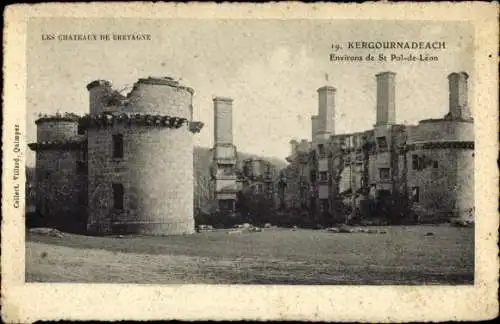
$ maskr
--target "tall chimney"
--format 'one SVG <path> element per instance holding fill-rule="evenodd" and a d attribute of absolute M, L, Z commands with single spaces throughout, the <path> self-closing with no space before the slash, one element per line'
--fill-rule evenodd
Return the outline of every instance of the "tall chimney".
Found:
<path fill-rule="evenodd" d="M 395 124 L 395 78 L 396 74 L 393 72 L 384 72 L 376 75 L 377 83 L 377 113 L 376 124 L 379 125 Z"/>
<path fill-rule="evenodd" d="M 317 89 L 318 95 L 318 135 L 322 135 L 328 137 L 335 134 L 335 96 L 336 88 L 329 86 L 325 86 Z"/>
<path fill-rule="evenodd" d="M 458 73 L 452 73 L 448 76 L 449 86 L 449 111 L 451 115 L 452 119 L 471 119 L 471 113 L 468 104 L 468 86 L 467 82 L 468 78 L 468 74 L 465 72 L 460 72 Z"/>
<path fill-rule="evenodd" d="M 233 144 L 232 121 L 232 104 L 233 100 L 231 98 L 217 97 L 213 99 L 214 105 L 214 145 L 223 144 Z"/>
<path fill-rule="evenodd" d="M 318 133 L 319 121 L 319 117 L 318 115 L 314 115 L 312 116 L 311 117 L 311 128 L 312 126 L 311 133 L 311 139 L 313 147 L 316 147 L 316 137 Z"/>
<path fill-rule="evenodd" d="M 291 151 L 291 156 L 295 155 L 297 152 L 298 146 L 298 142 L 294 139 L 290 141 Z"/>
<path fill-rule="evenodd" d="M 302 139 L 299 145 L 299 151 L 302 152 L 307 152 L 309 148 L 309 144 L 308 140 L 304 139 Z"/>

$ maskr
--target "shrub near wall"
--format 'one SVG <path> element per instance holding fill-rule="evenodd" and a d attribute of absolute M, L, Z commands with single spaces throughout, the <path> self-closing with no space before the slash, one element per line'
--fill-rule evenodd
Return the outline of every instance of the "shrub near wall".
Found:
<path fill-rule="evenodd" d="M 27 229 L 31 228 L 40 227 L 47 227 L 46 222 L 44 222 L 44 219 L 38 213 L 34 212 L 27 212 L 25 216 L 25 225 Z"/>
<path fill-rule="evenodd" d="M 195 215 L 195 226 L 206 225 L 210 225 L 216 228 L 232 228 L 237 224 L 241 224 L 247 222 L 244 218 L 240 213 L 222 213 L 218 211 L 213 213 L 208 214 L 199 212 Z"/>

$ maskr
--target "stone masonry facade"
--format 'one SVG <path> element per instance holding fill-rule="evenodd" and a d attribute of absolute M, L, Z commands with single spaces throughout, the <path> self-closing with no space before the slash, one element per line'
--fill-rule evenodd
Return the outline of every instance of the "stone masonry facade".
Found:
<path fill-rule="evenodd" d="M 334 217 L 343 213 L 335 208 L 341 200 L 354 211 L 361 209 L 369 200 L 376 201 L 383 210 L 385 203 L 407 201 L 412 211 L 420 218 L 446 219 L 455 218 L 474 219 L 474 134 L 472 114 L 467 100 L 468 76 L 465 72 L 449 74 L 449 112 L 444 118 L 421 120 L 418 125 L 401 125 L 396 123 L 396 73 L 384 72 L 376 75 L 377 91 L 377 111 L 375 128 L 362 132 L 347 134 L 334 134 L 335 87 L 323 87 L 318 90 L 318 114 L 311 117 L 312 140 L 290 141 L 291 153 L 287 160 L 290 164 L 282 173 L 285 180 L 280 199 L 284 208 L 306 209 L 317 214 L 328 213 Z"/>
<path fill-rule="evenodd" d="M 171 78 L 150 78 L 138 80 L 131 92 L 125 96 L 112 89 L 109 81 L 97 80 L 87 86 L 90 97 L 90 114 L 82 117 L 69 114 L 50 116 L 41 116 L 37 121 L 37 142 L 29 145 L 37 153 L 36 164 L 37 180 L 37 211 L 52 225 L 61 229 L 98 234 L 145 234 L 154 235 L 187 234 L 194 232 L 193 204 L 193 133 L 199 132 L 203 124 L 192 120 L 193 109 L 192 102 L 193 90 L 180 84 Z"/>
<path fill-rule="evenodd" d="M 371 130 L 347 134 L 335 134 L 336 87 L 325 86 L 318 89 L 318 113 L 311 117 L 311 140 L 290 140 L 291 153 L 286 160 L 290 163 L 285 169 L 277 170 L 265 161 L 254 158 L 238 162 L 238 153 L 233 142 L 233 99 L 222 97 L 214 97 L 214 142 L 211 171 L 210 194 L 220 211 L 232 213 L 236 211 L 238 193 L 260 195 L 274 201 L 274 208 L 282 210 L 290 209 L 309 210 L 318 222 L 323 215 L 346 215 L 345 210 L 339 210 L 339 206 L 349 206 L 353 216 L 357 213 L 370 218 L 366 211 L 369 201 L 375 201 L 379 212 L 394 202 L 407 202 L 412 211 L 420 218 L 449 219 L 474 217 L 474 124 L 468 101 L 468 74 L 463 72 L 449 74 L 449 111 L 443 118 L 422 120 L 416 125 L 396 124 L 396 73 L 384 72 L 375 76 L 377 88 L 376 122 Z M 29 145 L 36 153 L 36 209 L 49 225 L 66 230 L 102 234 L 140 234 L 161 235 L 194 233 L 193 133 L 198 133 L 204 124 L 192 120 L 194 90 L 181 85 L 171 77 L 138 79 L 129 94 L 124 95 L 113 89 L 108 81 L 98 80 L 88 84 L 90 113 L 82 117 L 71 114 L 43 115 L 37 121 L 37 142 Z"/>

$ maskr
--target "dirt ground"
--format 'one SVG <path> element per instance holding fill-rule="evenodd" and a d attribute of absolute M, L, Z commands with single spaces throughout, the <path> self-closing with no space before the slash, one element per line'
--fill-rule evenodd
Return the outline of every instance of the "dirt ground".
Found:
<path fill-rule="evenodd" d="M 96 237 L 68 234 L 61 238 L 28 233 L 26 245 L 26 282 L 138 283 L 165 284 L 198 283 L 251 284 L 371 284 L 473 284 L 474 274 L 474 229 L 442 226 L 377 227 L 377 230 L 387 230 L 387 234 L 349 233 L 331 233 L 321 230 L 270 229 L 255 233 L 246 232 L 230 235 L 225 231 L 208 232 L 185 236 L 156 237 L 136 236 L 122 238 L 114 237 Z"/>

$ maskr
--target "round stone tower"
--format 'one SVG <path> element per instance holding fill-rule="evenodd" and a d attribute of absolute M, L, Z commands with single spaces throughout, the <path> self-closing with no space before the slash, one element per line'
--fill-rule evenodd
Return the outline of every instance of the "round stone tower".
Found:
<path fill-rule="evenodd" d="M 89 94 L 90 114 L 93 115 L 101 113 L 107 110 L 109 106 L 109 98 L 112 92 L 111 83 L 105 80 L 97 80 L 88 84 L 87 87 Z"/>
<path fill-rule="evenodd" d="M 36 120 L 37 130 L 37 142 L 29 144 L 30 148 L 36 152 L 36 177 L 37 181 L 36 194 L 36 206 L 37 212 L 43 225 L 58 228 L 65 231 L 80 232 L 85 231 L 86 215 L 86 163 L 85 159 L 86 143 L 84 136 L 78 134 L 79 117 L 71 114 L 58 114 L 50 116 L 42 116 Z"/>
<path fill-rule="evenodd" d="M 108 99 L 110 84 L 105 81 L 93 82 L 88 85 L 91 105 L 95 105 L 89 117 L 88 144 L 89 164 L 89 219 L 87 227 L 89 231 L 103 234 L 110 233 L 162 235 L 194 233 L 193 204 L 193 133 L 201 131 L 202 123 L 192 121 L 192 103 L 193 89 L 181 85 L 171 78 L 149 78 L 137 81 L 132 91 L 125 97 L 116 96 L 112 104 Z M 100 101 L 91 101 L 100 96 Z"/>
<path fill-rule="evenodd" d="M 450 91 L 449 100 L 449 112 L 444 118 L 421 120 L 418 125 L 411 128 L 407 140 L 408 151 L 407 155 L 408 167 L 408 187 L 415 211 L 425 217 L 440 218 L 444 220 L 451 218 L 459 218 L 472 220 L 474 216 L 474 127 L 472 115 L 467 99 L 468 86 L 467 81 L 468 77 L 465 72 L 451 73 L 448 78 Z"/>

